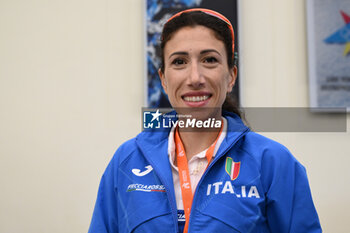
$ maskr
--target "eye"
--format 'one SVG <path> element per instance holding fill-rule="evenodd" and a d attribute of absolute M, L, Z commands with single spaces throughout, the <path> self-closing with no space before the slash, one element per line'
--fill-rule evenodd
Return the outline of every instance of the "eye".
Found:
<path fill-rule="evenodd" d="M 173 60 L 172 63 L 173 64 L 177 66 L 180 66 L 186 64 L 186 61 L 184 59 L 180 58 L 177 58 Z"/>
<path fill-rule="evenodd" d="M 209 63 L 212 64 L 218 62 L 218 60 L 214 57 L 206 57 L 204 60 L 205 63 Z"/>

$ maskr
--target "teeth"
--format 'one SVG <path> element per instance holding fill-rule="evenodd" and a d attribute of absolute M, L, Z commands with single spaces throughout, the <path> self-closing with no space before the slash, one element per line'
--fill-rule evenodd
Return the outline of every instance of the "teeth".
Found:
<path fill-rule="evenodd" d="M 209 95 L 204 95 L 206 96 L 185 96 L 184 99 L 185 101 L 194 102 L 198 102 L 206 100 L 209 98 Z"/>

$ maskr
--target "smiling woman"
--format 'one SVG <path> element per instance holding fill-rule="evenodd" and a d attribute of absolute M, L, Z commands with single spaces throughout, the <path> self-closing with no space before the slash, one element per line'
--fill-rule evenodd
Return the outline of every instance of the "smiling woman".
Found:
<path fill-rule="evenodd" d="M 203 26 L 195 26 L 193 27 L 184 27 L 173 34 L 171 39 L 167 43 L 164 48 L 164 73 L 160 68 L 159 73 L 163 87 L 169 98 L 170 103 L 174 108 L 189 107 L 205 107 L 212 110 L 206 117 L 210 117 L 221 118 L 221 112 L 215 109 L 221 107 L 224 102 L 227 93 L 231 92 L 236 79 L 236 67 L 230 68 L 227 63 L 227 56 L 224 43 L 216 38 L 215 32 L 208 28 Z"/>
<path fill-rule="evenodd" d="M 159 70 L 160 79 L 172 106 L 178 115 L 184 115 L 190 124 L 181 124 L 181 119 L 169 130 L 144 131 L 135 138 L 123 144 L 117 151 L 103 175 L 89 232 L 182 232 L 235 232 L 254 233 L 321 232 L 318 216 L 313 203 L 305 169 L 290 153 L 283 145 L 250 131 L 242 121 L 236 106 L 230 105 L 228 97 L 236 81 L 237 69 L 234 62 L 234 36 L 232 25 L 222 14 L 206 9 L 191 9 L 176 14 L 165 24 L 162 35 L 162 64 Z M 202 127 L 207 122 L 209 127 Z"/>

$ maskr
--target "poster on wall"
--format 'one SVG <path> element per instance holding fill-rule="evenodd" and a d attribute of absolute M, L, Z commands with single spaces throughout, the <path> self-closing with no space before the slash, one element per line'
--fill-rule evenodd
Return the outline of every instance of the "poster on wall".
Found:
<path fill-rule="evenodd" d="M 307 0 L 307 16 L 308 44 L 310 99 L 310 107 L 322 111 L 338 111 L 345 108 L 349 113 L 350 109 L 350 0 Z"/>
<path fill-rule="evenodd" d="M 238 51 L 237 30 L 238 32 L 237 13 L 237 1 L 218 0 L 212 1 L 214 0 L 145 0 L 146 4 L 145 8 L 146 12 L 146 47 L 146 79 L 145 83 L 146 103 L 147 107 L 152 108 L 168 108 L 170 105 L 166 95 L 161 86 L 161 83 L 158 74 L 158 70 L 161 64 L 160 55 L 160 47 L 159 47 L 161 31 L 164 24 L 172 15 L 180 11 L 190 8 L 205 8 L 217 11 L 226 16 L 231 22 L 235 31 L 235 51 Z M 238 77 L 232 94 L 235 100 L 238 101 L 239 91 Z"/>

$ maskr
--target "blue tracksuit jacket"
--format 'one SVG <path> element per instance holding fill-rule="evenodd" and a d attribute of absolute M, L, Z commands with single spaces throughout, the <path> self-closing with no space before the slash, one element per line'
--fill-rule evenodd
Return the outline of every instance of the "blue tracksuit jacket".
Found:
<path fill-rule="evenodd" d="M 224 233 L 228 232 L 237 233 L 307 233 L 322 232 L 316 210 L 313 203 L 305 169 L 290 153 L 285 147 L 275 142 L 249 130 L 236 115 L 229 113 L 223 113 L 228 122 L 228 132 L 215 157 L 199 182 L 193 200 L 189 226 L 189 232 Z M 171 169 L 167 152 L 169 130 L 161 132 L 142 132 L 137 137 L 126 142 L 118 149 L 102 177 L 91 223 L 89 233 L 124 233 L 128 232 L 157 233 L 179 233 L 177 210 Z M 233 178 L 229 168 L 232 162 L 239 163 L 239 175 Z"/>

